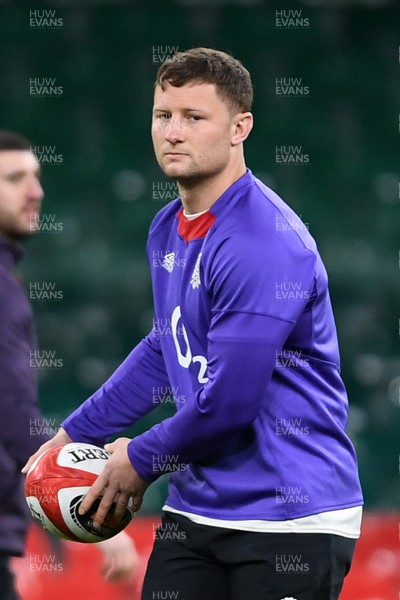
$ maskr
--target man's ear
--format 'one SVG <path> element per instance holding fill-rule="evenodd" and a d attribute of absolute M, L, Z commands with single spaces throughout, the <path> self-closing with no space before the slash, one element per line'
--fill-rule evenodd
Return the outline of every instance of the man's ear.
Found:
<path fill-rule="evenodd" d="M 234 117 L 233 126 L 233 133 L 231 141 L 231 145 L 237 145 L 245 141 L 249 135 L 253 127 L 253 115 L 249 111 L 244 113 L 239 113 Z"/>

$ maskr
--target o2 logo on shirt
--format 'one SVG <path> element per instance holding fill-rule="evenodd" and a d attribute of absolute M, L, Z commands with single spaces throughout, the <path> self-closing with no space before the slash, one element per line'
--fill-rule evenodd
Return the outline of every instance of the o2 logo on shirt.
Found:
<path fill-rule="evenodd" d="M 178 362 L 181 366 L 188 369 L 191 364 L 199 363 L 199 368 L 197 378 L 199 382 L 204 384 L 208 382 L 208 378 L 205 374 L 207 369 L 207 361 L 205 357 L 201 355 L 193 356 L 186 330 L 182 322 L 179 326 L 179 329 L 182 333 L 186 348 L 185 353 L 183 353 L 178 339 L 178 325 L 181 318 L 181 310 L 179 305 L 173 310 L 171 321 L 172 334 L 177 354 Z"/>

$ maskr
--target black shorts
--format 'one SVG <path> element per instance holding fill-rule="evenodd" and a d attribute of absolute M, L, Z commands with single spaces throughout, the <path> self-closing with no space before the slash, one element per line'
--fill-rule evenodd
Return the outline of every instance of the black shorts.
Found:
<path fill-rule="evenodd" d="M 149 560 L 141 600 L 338 600 L 344 578 L 350 568 L 356 540 L 330 534 L 266 533 L 256 533 L 196 524 L 185 517 L 171 513 L 165 513 L 162 522 L 155 535 L 155 544 Z"/>

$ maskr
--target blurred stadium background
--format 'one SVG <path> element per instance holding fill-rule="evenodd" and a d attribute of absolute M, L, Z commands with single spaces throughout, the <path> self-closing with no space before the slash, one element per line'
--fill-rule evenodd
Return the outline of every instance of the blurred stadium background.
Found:
<path fill-rule="evenodd" d="M 316 239 L 330 276 L 330 286 L 341 345 L 342 369 L 350 400 L 349 432 L 357 448 L 367 511 L 393 516 L 388 532 L 393 548 L 374 562 L 376 568 L 392 576 L 399 566 L 398 512 L 400 505 L 398 442 L 400 399 L 399 310 L 399 210 L 400 190 L 399 145 L 400 3 L 396 0 L 306 0 L 302 1 L 237 0 L 61 0 L 37 3 L 0 0 L 0 127 L 22 132 L 31 139 L 42 165 L 45 196 L 42 230 L 26 244 L 27 254 L 21 268 L 34 307 L 41 350 L 59 359 L 59 368 L 40 370 L 40 399 L 47 426 L 56 428 L 61 419 L 97 388 L 152 326 L 151 284 L 145 256 L 146 234 L 153 215 L 174 195 L 174 185 L 163 177 L 153 156 L 149 132 L 153 82 L 157 68 L 174 51 L 198 45 L 217 47 L 233 53 L 250 69 L 255 86 L 255 128 L 247 144 L 247 165 L 274 189 L 299 213 Z M 166 492 L 165 476 L 147 492 L 142 515 L 158 515 Z M 144 430 L 172 409 L 162 406 L 127 433 L 133 435 Z M 398 597 L 400 586 L 398 578 L 388 596 L 382 591 L 352 599 L 381 600 Z M 277 157 L 282 145 L 298 155 L 299 164 L 282 164 Z M 57 292 L 56 299 L 43 300 L 43 288 Z M 281 91 L 284 84 L 298 87 L 296 93 Z"/>

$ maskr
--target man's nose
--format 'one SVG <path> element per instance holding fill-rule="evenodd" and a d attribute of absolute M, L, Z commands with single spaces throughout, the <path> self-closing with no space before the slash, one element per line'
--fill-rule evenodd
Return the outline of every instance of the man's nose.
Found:
<path fill-rule="evenodd" d="M 29 180 L 27 190 L 27 195 L 32 199 L 36 200 L 40 200 L 43 198 L 44 194 L 43 189 L 38 179 L 36 177 L 34 178 Z"/>
<path fill-rule="evenodd" d="M 183 141 L 185 134 L 184 129 L 184 124 L 180 118 L 173 117 L 166 123 L 165 128 L 165 139 L 171 143 L 175 143 Z"/>

